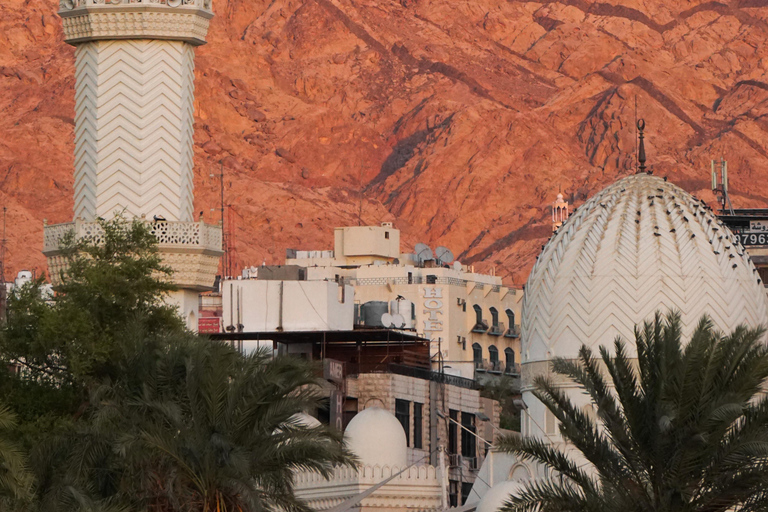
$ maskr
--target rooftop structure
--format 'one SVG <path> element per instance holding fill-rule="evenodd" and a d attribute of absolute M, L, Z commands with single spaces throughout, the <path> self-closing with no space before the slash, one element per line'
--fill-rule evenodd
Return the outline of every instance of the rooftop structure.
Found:
<path fill-rule="evenodd" d="M 413 253 L 401 253 L 399 231 L 388 222 L 378 226 L 360 226 L 336 228 L 334 232 L 334 250 L 288 250 L 285 265 L 252 267 L 245 270 L 241 279 L 224 281 L 222 288 L 223 329 L 235 330 L 239 324 L 244 332 L 259 332 L 259 339 L 269 339 L 268 331 L 318 331 L 360 328 L 392 328 L 412 331 L 429 340 L 433 370 L 471 379 L 504 374 L 519 375 L 519 322 L 523 291 L 504 286 L 500 277 L 476 272 L 474 267 L 461 264 L 446 247 L 438 247 L 434 252 L 424 244 L 417 244 Z"/>
<path fill-rule="evenodd" d="M 65 264 L 60 249 L 62 236 L 72 230 L 76 237 L 100 240 L 98 218 L 111 218 L 117 213 L 147 221 L 157 238 L 163 262 L 174 269 L 174 281 L 181 289 L 170 296 L 191 328 L 197 325 L 198 292 L 212 288 L 221 252 L 221 228 L 193 221 L 193 149 L 194 47 L 204 43 L 211 17 L 211 0 L 61 0 L 59 14 L 63 21 L 65 41 L 75 47 L 75 163 L 74 222 L 45 227 L 44 253 L 47 257 L 52 280 L 56 283 Z"/>

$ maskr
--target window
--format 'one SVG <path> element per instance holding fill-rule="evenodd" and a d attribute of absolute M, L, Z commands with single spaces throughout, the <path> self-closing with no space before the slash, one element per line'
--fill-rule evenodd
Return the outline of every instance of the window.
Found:
<path fill-rule="evenodd" d="M 508 320 L 509 328 L 511 329 L 515 327 L 515 316 L 514 312 L 510 309 L 506 309 L 505 313 L 506 313 Z"/>
<path fill-rule="evenodd" d="M 459 503 L 458 502 L 459 487 L 459 482 L 454 480 L 449 480 L 449 503 L 450 507 L 457 507 Z"/>
<path fill-rule="evenodd" d="M 476 317 L 475 324 L 472 329 L 473 332 L 484 332 L 488 330 L 488 324 L 483 320 L 482 309 L 479 305 L 475 304 L 473 307 Z"/>
<path fill-rule="evenodd" d="M 505 352 L 505 358 L 506 360 L 505 373 L 514 373 L 515 361 L 515 356 L 513 348 L 506 348 L 504 352 Z"/>
<path fill-rule="evenodd" d="M 405 400 L 397 399 L 395 401 L 395 415 L 398 420 L 402 425 L 406 435 L 407 446 L 408 444 L 410 447 L 410 402 Z"/>
<path fill-rule="evenodd" d="M 498 362 L 499 360 L 499 353 L 497 348 L 493 345 L 490 345 L 488 351 L 489 349 L 489 357 L 491 362 Z"/>
<path fill-rule="evenodd" d="M 385 232 L 385 239 L 389 239 L 389 232 L 387 232 L 389 231 Z"/>
<path fill-rule="evenodd" d="M 437 280 L 437 276 L 435 275 L 427 275 L 426 278 L 426 284 L 436 284 Z"/>
<path fill-rule="evenodd" d="M 488 347 L 489 353 L 489 357 L 493 370 L 499 370 L 499 353 L 497 348 L 493 345 Z"/>
<path fill-rule="evenodd" d="M 449 417 L 451 421 L 448 422 L 448 451 L 449 455 L 456 454 L 458 453 L 458 437 L 457 426 L 459 414 L 457 410 L 449 410 Z"/>
<path fill-rule="evenodd" d="M 472 344 L 473 354 L 473 360 L 476 369 L 482 367 L 482 347 L 477 343 Z"/>
<path fill-rule="evenodd" d="M 466 458 L 476 458 L 476 439 L 474 435 L 475 431 L 475 414 L 461 412 L 461 423 L 464 428 L 462 428 L 461 439 L 461 455 Z"/>
<path fill-rule="evenodd" d="M 419 449 L 423 448 L 423 437 L 422 433 L 423 423 L 422 414 L 423 408 L 423 404 L 414 402 L 414 413 L 413 436 L 413 447 Z"/>
<path fill-rule="evenodd" d="M 498 311 L 495 307 L 491 307 L 490 310 L 491 315 L 492 319 L 492 326 L 496 329 L 498 329 L 499 325 L 499 318 Z"/>
<path fill-rule="evenodd" d="M 413 284 L 413 274 L 412 272 L 408 272 L 407 275 L 407 280 L 408 284 Z"/>

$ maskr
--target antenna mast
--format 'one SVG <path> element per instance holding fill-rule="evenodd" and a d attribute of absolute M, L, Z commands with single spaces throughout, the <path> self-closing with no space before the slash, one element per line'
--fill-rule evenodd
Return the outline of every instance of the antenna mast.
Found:
<path fill-rule="evenodd" d="M 723 213 L 727 212 L 733 216 L 734 212 L 728 191 L 728 184 L 727 163 L 722 156 L 720 161 L 711 160 L 712 190 L 716 194 L 721 205 L 721 210 Z M 719 181 L 716 168 L 719 165 L 720 171 L 720 178 Z"/>
<path fill-rule="evenodd" d="M 6 225 L 7 209 L 4 205 L 3 210 L 3 224 L 2 239 L 0 239 L 0 281 L 4 286 L 5 280 L 5 265 L 6 243 Z"/>
<path fill-rule="evenodd" d="M 227 233 L 225 229 L 225 213 L 224 190 L 224 171 L 223 160 L 220 160 L 220 172 L 217 174 L 211 173 L 209 177 L 218 177 L 220 181 L 220 224 L 222 232 L 222 247 L 223 251 L 222 266 L 222 280 L 229 277 L 230 268 L 229 255 L 229 242 Z"/>
<path fill-rule="evenodd" d="M 6 243 L 6 223 L 7 209 L 4 205 L 3 210 L 3 222 L 2 239 L 0 239 L 0 322 L 4 322 L 6 317 L 7 299 L 7 291 L 5 277 L 5 265 Z"/>
<path fill-rule="evenodd" d="M 363 197 L 364 193 L 363 186 L 363 166 L 361 165 L 359 177 L 359 199 L 358 222 L 358 226 L 362 226 L 362 219 Z"/>

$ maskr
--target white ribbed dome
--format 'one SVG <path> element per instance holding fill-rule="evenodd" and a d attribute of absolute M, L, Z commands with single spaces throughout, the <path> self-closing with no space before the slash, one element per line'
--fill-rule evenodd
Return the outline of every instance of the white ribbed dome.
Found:
<path fill-rule="evenodd" d="M 754 327 L 767 321 L 766 290 L 758 281 L 758 274 L 738 240 L 704 205 L 682 189 L 660 178 L 638 173 L 622 179 L 598 193 L 575 212 L 551 239 L 541 254 L 527 281 L 522 312 L 523 362 L 533 362 L 558 357 L 574 358 L 582 343 L 594 347 L 601 345 L 611 346 L 617 334 L 629 342 L 634 340 L 633 327 L 652 317 L 656 311 L 680 310 L 685 334 L 689 334 L 703 314 L 708 314 L 718 329 L 728 332 L 742 322 Z"/>
<path fill-rule="evenodd" d="M 347 448 L 359 457 L 362 466 L 384 466 L 404 468 L 407 466 L 407 439 L 402 426 L 395 416 L 387 410 L 377 407 L 370 407 L 356 414 L 348 424 L 344 433 L 344 437 Z"/>

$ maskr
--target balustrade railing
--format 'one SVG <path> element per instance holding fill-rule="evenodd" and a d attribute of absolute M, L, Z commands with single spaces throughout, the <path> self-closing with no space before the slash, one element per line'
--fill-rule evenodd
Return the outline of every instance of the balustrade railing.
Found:
<path fill-rule="evenodd" d="M 65 10 L 70 10 L 81 7 L 96 6 L 153 6 L 174 8 L 183 7 L 193 7 L 207 10 L 211 10 L 212 4 L 212 0 L 60 0 L 60 9 Z"/>
<path fill-rule="evenodd" d="M 222 246 L 221 227 L 200 222 L 189 222 L 167 221 L 151 222 L 147 221 L 146 224 L 152 234 L 157 238 L 158 244 L 161 248 L 194 248 L 220 251 Z M 104 234 L 101 225 L 96 222 L 73 221 L 74 222 L 45 226 L 43 252 L 59 250 L 64 237 L 72 231 L 77 240 L 85 240 L 97 244 L 102 242 Z"/>

